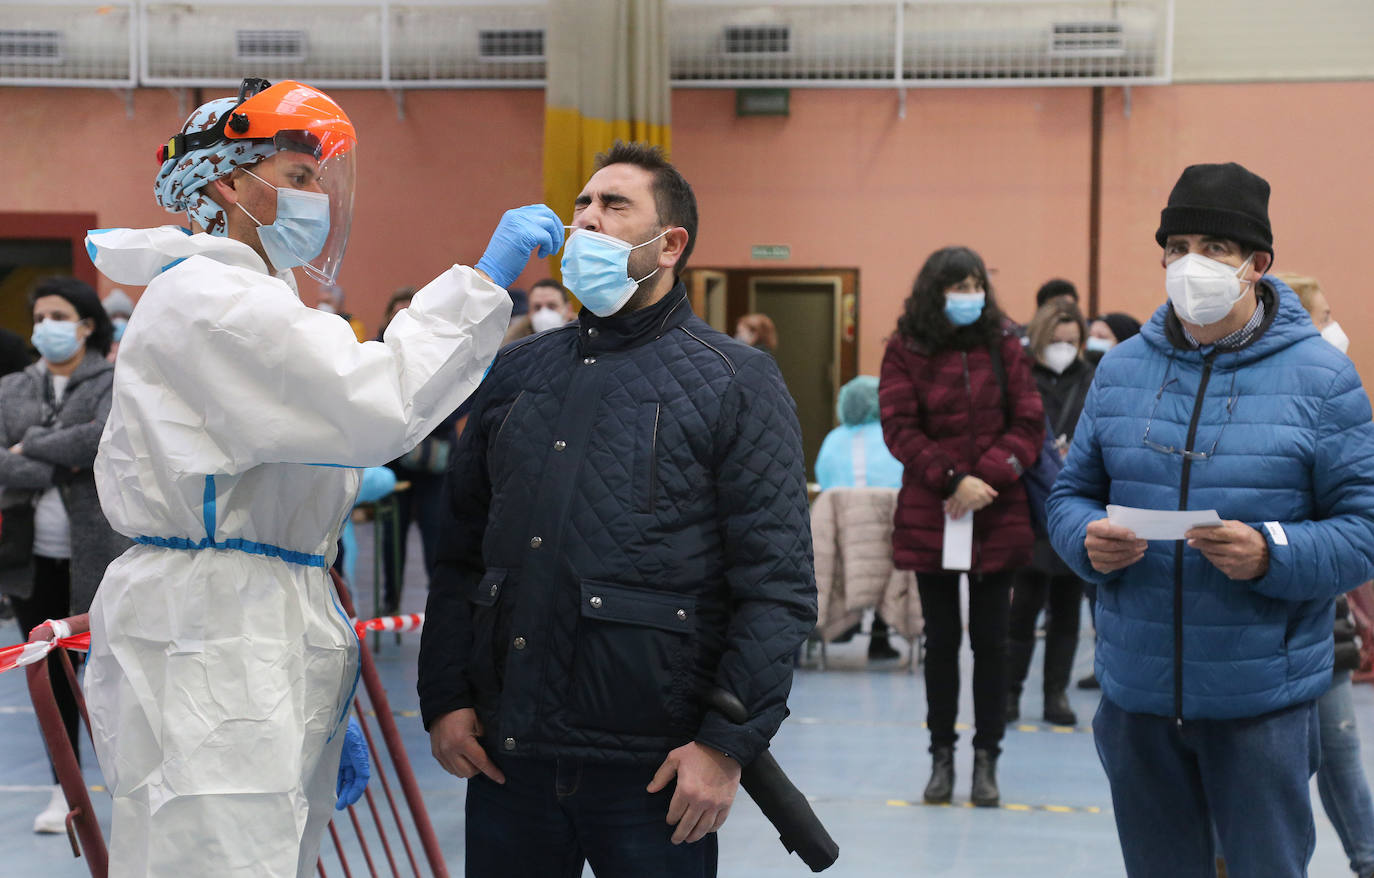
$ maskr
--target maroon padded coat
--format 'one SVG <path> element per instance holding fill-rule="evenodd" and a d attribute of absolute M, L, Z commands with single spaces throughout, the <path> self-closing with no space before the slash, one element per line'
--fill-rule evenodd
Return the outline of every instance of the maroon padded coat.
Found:
<path fill-rule="evenodd" d="M 974 474 L 1000 493 L 991 505 L 975 513 L 972 573 L 989 573 L 1019 568 L 1030 561 L 1033 539 L 1026 492 L 1019 475 L 1037 459 L 1044 439 L 1043 405 L 1019 338 L 1008 329 L 999 341 L 1011 406 L 1004 405 L 1001 388 L 988 348 L 927 352 L 897 333 L 890 339 L 882 363 L 879 392 L 882 427 L 887 446 L 905 468 L 896 511 L 893 544 L 896 567 L 921 572 L 942 572 L 944 518 L 943 501 L 951 492 L 955 474 Z"/>

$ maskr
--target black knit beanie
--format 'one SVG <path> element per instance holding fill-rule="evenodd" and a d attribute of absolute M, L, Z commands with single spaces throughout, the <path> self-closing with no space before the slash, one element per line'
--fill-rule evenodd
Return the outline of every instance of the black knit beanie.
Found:
<path fill-rule="evenodd" d="M 1222 164 L 1197 164 L 1186 168 L 1175 185 L 1161 214 L 1161 222 L 1154 238 L 1162 248 L 1169 235 L 1192 234 L 1208 235 L 1232 240 L 1247 248 L 1273 254 L 1273 240 L 1267 209 L 1270 187 L 1266 180 L 1234 162 Z"/>
<path fill-rule="evenodd" d="M 1140 330 L 1140 323 L 1129 315 L 1121 312 L 1114 312 L 1103 315 L 1099 318 L 1105 322 L 1111 330 L 1118 343 L 1138 334 Z"/>

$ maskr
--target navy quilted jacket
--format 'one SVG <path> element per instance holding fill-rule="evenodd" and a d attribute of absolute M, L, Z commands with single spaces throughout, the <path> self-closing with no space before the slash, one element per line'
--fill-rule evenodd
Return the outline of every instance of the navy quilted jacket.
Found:
<path fill-rule="evenodd" d="M 1240 350 L 1199 352 L 1182 344 L 1180 325 L 1166 303 L 1139 335 L 1117 346 L 1101 360 L 1065 465 L 1048 503 L 1050 536 L 1058 553 L 1081 576 L 1098 584 L 1096 670 L 1105 696 L 1124 710 L 1167 716 L 1225 719 L 1260 715 L 1320 696 L 1331 682 L 1333 598 L 1374 575 L 1374 429 L 1369 402 L 1352 362 L 1319 336 L 1293 291 L 1269 276 L 1260 286 L 1267 307 L 1260 335 Z M 1268 573 L 1251 581 L 1233 581 L 1184 542 L 1152 541 L 1142 561 L 1107 576 L 1092 569 L 1083 544 L 1087 523 L 1105 516 L 1106 503 L 1165 510 L 1207 509 L 1254 526 L 1269 543 Z M 1210 455 L 1204 460 L 1156 451 L 1143 442 L 1148 422 L 1151 442 Z"/>
<path fill-rule="evenodd" d="M 600 318 L 583 309 L 579 322 L 518 341 L 502 350 L 480 389 L 448 474 L 444 539 L 430 593 L 420 659 L 419 693 L 425 726 L 454 708 L 475 707 L 486 731 L 485 746 L 510 755 L 656 763 L 670 750 L 694 739 L 748 764 L 767 744 L 785 717 L 794 651 L 815 625 L 816 599 L 800 433 L 794 407 L 773 358 L 715 331 L 693 315 L 680 284 L 662 302 L 626 317 Z M 750 718 L 740 726 L 700 706 L 700 693 L 719 685 L 742 699 Z"/>

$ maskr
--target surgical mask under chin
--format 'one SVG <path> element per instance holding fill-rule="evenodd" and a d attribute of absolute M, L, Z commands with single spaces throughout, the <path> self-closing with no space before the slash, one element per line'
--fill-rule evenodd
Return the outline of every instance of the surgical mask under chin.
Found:
<path fill-rule="evenodd" d="M 667 229 L 642 244 L 633 245 L 612 236 L 585 229 L 575 229 L 568 238 L 561 258 L 561 268 L 564 282 L 582 304 L 598 316 L 609 317 L 617 313 L 631 298 L 640 284 L 657 274 L 658 268 L 645 277 L 636 279 L 628 276 L 628 260 L 632 251 L 657 241 L 667 233 Z"/>
<path fill-rule="evenodd" d="M 986 297 L 984 292 L 965 293 L 957 292 L 945 293 L 945 300 L 944 313 L 951 323 L 957 326 L 969 326 L 978 320 L 984 310 Z"/>
<path fill-rule="evenodd" d="M 1243 288 L 1239 275 L 1247 269 L 1252 257 L 1248 257 L 1239 268 L 1190 252 L 1170 264 L 1166 267 L 1166 291 L 1177 315 L 1181 320 L 1197 325 L 1206 326 L 1224 319 L 1242 296 Z"/>
<path fill-rule="evenodd" d="M 1086 349 L 1091 352 L 1104 353 L 1114 347 L 1116 342 L 1112 340 L 1091 336 L 1086 341 Z"/>
<path fill-rule="evenodd" d="M 49 363 L 60 364 L 70 361 L 80 349 L 82 342 L 77 335 L 77 323 L 70 321 L 61 321 L 46 319 L 34 326 L 31 341 L 42 357 Z"/>
<path fill-rule="evenodd" d="M 127 327 L 128 319 L 120 318 L 116 318 L 112 320 L 113 332 L 113 341 L 116 343 L 120 342 Z"/>
<path fill-rule="evenodd" d="M 534 333 L 543 332 L 561 326 L 566 322 L 561 312 L 556 308 L 539 308 L 530 313 L 530 323 Z"/>
<path fill-rule="evenodd" d="M 1327 341 L 1338 349 L 1341 353 L 1347 353 L 1350 341 L 1338 323 L 1333 321 L 1321 330 L 1321 336 Z"/>
<path fill-rule="evenodd" d="M 1042 354 L 1042 361 L 1048 368 L 1057 374 L 1061 374 L 1078 358 L 1078 347 L 1072 344 L 1061 342 L 1057 342 L 1046 346 Z"/>
<path fill-rule="evenodd" d="M 330 204 L 328 195 L 274 186 L 246 169 L 245 173 L 277 191 L 276 219 L 271 224 L 262 224 L 237 201 L 236 205 L 258 225 L 259 240 L 274 269 L 279 270 L 308 264 L 321 253 L 330 231 Z"/>

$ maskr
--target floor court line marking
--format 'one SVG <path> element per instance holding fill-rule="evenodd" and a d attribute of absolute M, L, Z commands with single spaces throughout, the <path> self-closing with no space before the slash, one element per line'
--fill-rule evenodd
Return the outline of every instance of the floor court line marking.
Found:
<path fill-rule="evenodd" d="M 889 799 L 879 800 L 833 797 L 808 797 L 808 801 L 814 804 L 835 804 L 858 805 L 880 803 L 886 807 L 901 808 L 927 807 L 932 808 L 977 808 L 971 801 L 959 801 L 947 804 L 932 804 L 917 800 Z M 995 810 L 1002 810 L 1027 813 L 1078 814 L 1088 814 L 1097 815 L 1107 813 L 1107 809 L 1097 806 L 1076 806 L 1053 804 L 1033 804 L 1008 802 L 998 805 Z"/>
<path fill-rule="evenodd" d="M 790 717 L 786 722 L 804 725 L 833 725 L 848 726 L 926 728 L 926 723 L 913 721 L 873 721 L 838 719 L 815 717 Z M 1045 723 L 1018 723 L 1008 724 L 1007 729 L 1027 733 L 1092 734 L 1091 726 L 1062 726 Z M 972 731 L 973 727 L 966 723 L 958 723 L 955 727 L 957 731 Z"/>

